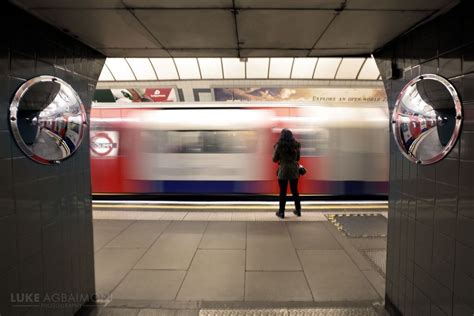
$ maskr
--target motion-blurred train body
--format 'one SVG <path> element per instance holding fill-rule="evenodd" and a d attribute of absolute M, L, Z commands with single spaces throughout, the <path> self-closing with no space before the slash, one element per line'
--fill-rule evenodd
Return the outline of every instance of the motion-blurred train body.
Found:
<path fill-rule="evenodd" d="M 201 103 L 157 104 L 93 104 L 91 115 L 91 161 L 93 193 L 100 194 L 213 194 L 219 195 L 246 194 L 276 194 L 278 190 L 276 172 L 278 165 L 272 162 L 273 149 L 282 128 L 290 128 L 301 145 L 301 162 L 309 172 L 300 179 L 299 190 L 304 195 L 386 195 L 388 190 L 388 165 L 389 161 L 388 142 L 388 111 L 385 103 L 367 106 L 353 105 L 283 103 L 219 103 L 205 104 Z"/>

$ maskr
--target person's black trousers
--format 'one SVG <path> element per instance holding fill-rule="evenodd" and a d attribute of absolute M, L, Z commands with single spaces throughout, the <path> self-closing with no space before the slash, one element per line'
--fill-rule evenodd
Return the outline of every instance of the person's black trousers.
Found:
<path fill-rule="evenodd" d="M 294 198 L 295 205 L 295 209 L 297 212 L 301 212 L 301 205 L 297 186 L 298 184 L 298 179 L 280 179 L 278 180 L 280 189 L 279 200 L 279 212 L 284 214 L 286 202 L 286 198 L 287 188 L 288 182 L 290 182 L 290 186 L 291 192 Z"/>

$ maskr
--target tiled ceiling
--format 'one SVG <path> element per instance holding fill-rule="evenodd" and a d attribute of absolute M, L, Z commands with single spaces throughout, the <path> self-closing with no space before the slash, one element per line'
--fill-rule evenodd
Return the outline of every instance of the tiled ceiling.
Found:
<path fill-rule="evenodd" d="M 71 34 L 110 57 L 291 57 L 354 56 L 367 55 L 412 27 L 455 5 L 460 0 L 79 0 L 11 0 L 16 4 L 58 28 Z"/>
<path fill-rule="evenodd" d="M 216 79 L 220 80 L 247 79 L 312 79 L 335 80 L 376 80 L 380 79 L 379 71 L 373 58 L 349 57 L 338 58 L 324 57 L 316 58 L 312 57 L 282 58 L 278 57 L 264 58 L 259 57 L 243 60 L 233 57 L 225 58 L 121 58 L 108 57 L 98 81 L 124 81 L 189 80 Z"/>

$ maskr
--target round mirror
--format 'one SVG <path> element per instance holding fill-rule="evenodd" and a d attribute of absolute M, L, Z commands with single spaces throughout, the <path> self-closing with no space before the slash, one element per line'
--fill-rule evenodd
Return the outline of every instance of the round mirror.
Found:
<path fill-rule="evenodd" d="M 416 163 L 429 164 L 439 161 L 449 152 L 456 143 L 460 130 L 462 118 L 462 107 L 457 92 L 449 81 L 442 77 L 432 74 L 425 74 L 413 79 L 403 88 L 396 101 L 392 119 L 392 132 L 401 151 L 408 159 Z"/>
<path fill-rule="evenodd" d="M 87 123 L 87 119 L 83 104 L 75 91 L 69 84 L 58 78 L 50 76 L 39 76 L 25 82 L 17 91 L 10 106 L 10 124 L 15 140 L 23 152 L 32 159 L 38 162 L 46 164 L 58 163 L 70 156 L 75 152 L 81 143 Z"/>

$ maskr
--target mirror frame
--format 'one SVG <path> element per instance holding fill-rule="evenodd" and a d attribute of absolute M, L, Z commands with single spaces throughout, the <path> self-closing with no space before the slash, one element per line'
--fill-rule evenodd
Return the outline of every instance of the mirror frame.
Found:
<path fill-rule="evenodd" d="M 10 110 L 9 117 L 10 125 L 12 133 L 17 144 L 23 153 L 29 158 L 36 162 L 47 165 L 57 164 L 70 157 L 75 153 L 82 143 L 84 137 L 84 133 L 80 138 L 73 151 L 71 151 L 69 155 L 60 159 L 49 160 L 34 153 L 24 141 L 21 135 L 18 127 L 17 118 L 20 102 L 22 98 L 31 87 L 36 84 L 42 82 L 54 82 L 64 86 L 71 90 L 71 91 L 80 104 L 79 107 L 80 114 L 82 118 L 82 122 L 83 128 L 86 128 L 88 124 L 87 119 L 87 115 L 82 101 L 74 88 L 66 82 L 58 77 L 46 75 L 42 75 L 30 79 L 21 85 L 16 91 L 10 105 L 9 112 Z"/>
<path fill-rule="evenodd" d="M 433 164 L 443 159 L 452 149 L 456 143 L 460 134 L 463 116 L 462 115 L 462 105 L 457 92 L 453 85 L 445 78 L 435 74 L 424 74 L 416 77 L 408 82 L 403 88 L 399 94 L 396 101 L 392 116 L 391 124 L 392 126 L 392 133 L 395 140 L 400 151 L 406 158 L 415 163 L 425 165 Z M 405 92 L 412 86 L 422 80 L 433 80 L 439 82 L 447 89 L 451 96 L 453 101 L 456 113 L 456 121 L 453 133 L 449 141 L 446 146 L 444 146 L 443 150 L 433 157 L 427 160 L 420 160 L 407 153 L 404 147 L 400 132 L 399 123 L 397 119 L 401 111 L 401 101 Z"/>

